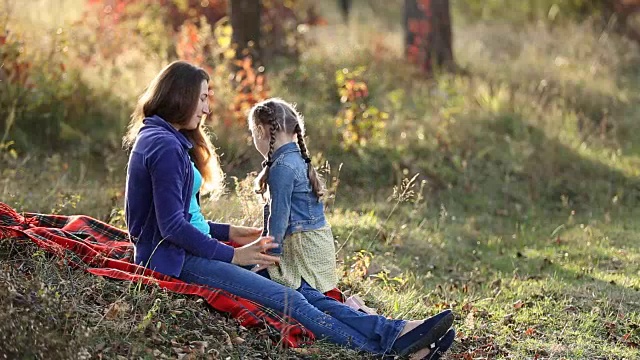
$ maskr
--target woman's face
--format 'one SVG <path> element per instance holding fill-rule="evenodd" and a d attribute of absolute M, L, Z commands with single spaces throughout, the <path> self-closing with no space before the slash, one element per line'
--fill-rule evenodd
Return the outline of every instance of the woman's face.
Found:
<path fill-rule="evenodd" d="M 209 95 L 208 82 L 204 79 L 201 84 L 200 95 L 199 93 L 198 103 L 194 114 L 188 122 L 184 124 L 183 129 L 192 130 L 196 129 L 199 125 L 203 117 L 209 114 L 209 101 L 208 97 Z"/>

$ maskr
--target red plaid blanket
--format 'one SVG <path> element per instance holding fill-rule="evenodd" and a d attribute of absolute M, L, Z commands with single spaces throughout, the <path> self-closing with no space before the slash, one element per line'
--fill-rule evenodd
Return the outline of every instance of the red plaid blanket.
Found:
<path fill-rule="evenodd" d="M 63 259 L 71 266 L 81 268 L 90 273 L 115 279 L 153 284 L 176 293 L 197 295 L 203 298 L 216 310 L 230 314 L 246 327 L 265 325 L 273 335 L 280 335 L 282 342 L 287 346 L 296 347 L 314 340 L 314 335 L 293 319 L 284 316 L 280 313 L 248 300 L 218 289 L 187 283 L 132 263 L 133 251 L 133 244 L 128 241 L 128 234 L 122 230 L 88 216 L 67 216 L 31 213 L 19 214 L 13 209 L 0 201 L 0 241 L 9 241 L 17 239 L 29 239 L 45 250 Z M 341 293 L 336 289 L 326 294 L 340 300 Z"/>

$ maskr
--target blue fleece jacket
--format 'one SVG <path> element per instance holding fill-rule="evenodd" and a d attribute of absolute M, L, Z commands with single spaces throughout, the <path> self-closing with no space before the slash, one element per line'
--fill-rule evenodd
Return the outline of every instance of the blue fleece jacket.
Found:
<path fill-rule="evenodd" d="M 135 262 L 149 268 L 167 275 L 178 277 L 181 272 L 186 253 L 209 259 L 231 262 L 233 255 L 233 248 L 217 240 L 227 241 L 229 234 L 229 225 L 210 222 L 210 235 L 204 234 L 191 224 L 189 210 L 194 182 L 194 173 L 189 155 L 192 145 L 185 136 L 160 117 L 154 116 L 144 119 L 144 124 L 137 137 L 130 155 L 127 171 L 125 202 L 125 214 L 128 230 L 135 245 Z"/>

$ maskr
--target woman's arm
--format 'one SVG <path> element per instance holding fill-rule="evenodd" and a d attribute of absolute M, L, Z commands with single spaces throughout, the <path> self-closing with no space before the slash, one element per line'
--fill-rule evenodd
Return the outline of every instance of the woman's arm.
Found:
<path fill-rule="evenodd" d="M 274 242 L 280 246 L 271 252 L 275 254 L 281 254 L 282 249 L 282 245 L 289 223 L 291 208 L 291 202 L 294 184 L 295 173 L 289 166 L 277 164 L 270 168 L 268 182 L 270 195 L 271 199 L 269 212 L 270 212 L 268 223 L 268 235 L 274 237 Z"/>
<path fill-rule="evenodd" d="M 230 224 L 223 223 L 219 223 L 208 221 L 209 229 L 210 227 L 209 235 L 213 238 L 223 241 L 230 241 L 230 228 L 231 228 Z"/>
<path fill-rule="evenodd" d="M 260 237 L 262 233 L 262 228 L 239 226 L 231 225 L 230 227 L 229 240 L 237 244 L 241 245 L 245 245 L 251 243 Z"/>
<path fill-rule="evenodd" d="M 182 196 L 184 181 L 187 175 L 182 150 L 179 145 L 157 141 L 157 145 L 147 155 L 145 162 L 151 174 L 153 199 L 158 225 L 163 239 L 171 242 L 194 255 L 210 259 L 215 259 L 231 263 L 234 255 L 233 248 L 216 240 L 201 232 L 186 220 L 184 212 L 184 205 Z"/>

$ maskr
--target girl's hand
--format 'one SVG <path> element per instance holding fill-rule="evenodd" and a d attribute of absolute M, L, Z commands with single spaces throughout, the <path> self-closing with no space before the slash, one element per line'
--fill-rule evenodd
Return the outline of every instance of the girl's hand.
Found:
<path fill-rule="evenodd" d="M 233 242 L 241 245 L 245 245 L 249 244 L 253 242 L 261 236 L 262 230 L 261 228 L 250 227 L 238 226 L 231 225 L 229 232 L 229 240 Z"/>
<path fill-rule="evenodd" d="M 241 247 L 234 249 L 234 255 L 231 262 L 237 265 L 244 266 L 257 264 L 258 265 L 264 265 L 268 266 L 273 265 L 279 261 L 278 257 L 265 254 L 265 252 L 278 247 L 278 244 L 273 243 L 273 237 L 261 237 L 253 242 Z"/>
<path fill-rule="evenodd" d="M 255 267 L 251 269 L 251 271 L 256 273 L 262 270 L 266 269 L 271 265 L 256 265 Z"/>

